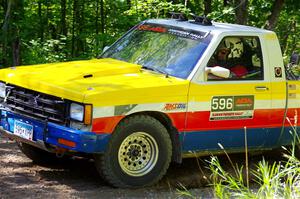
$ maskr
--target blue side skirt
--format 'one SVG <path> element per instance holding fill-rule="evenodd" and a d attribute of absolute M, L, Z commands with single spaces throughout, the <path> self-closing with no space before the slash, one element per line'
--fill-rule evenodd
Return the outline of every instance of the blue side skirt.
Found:
<path fill-rule="evenodd" d="M 219 151 L 223 151 L 222 147 L 229 152 L 234 150 L 241 151 L 245 148 L 245 129 L 235 129 L 233 130 L 227 130 L 205 131 L 197 131 L 180 133 L 180 138 L 182 145 L 182 150 L 184 153 L 189 152 L 193 152 L 212 151 L 216 152 Z M 280 128 L 255 128 L 246 130 L 247 140 L 247 144 L 249 149 L 261 150 L 268 149 L 278 148 L 284 145 L 291 145 L 295 137 L 297 137 L 292 129 L 288 127 L 284 129 Z"/>

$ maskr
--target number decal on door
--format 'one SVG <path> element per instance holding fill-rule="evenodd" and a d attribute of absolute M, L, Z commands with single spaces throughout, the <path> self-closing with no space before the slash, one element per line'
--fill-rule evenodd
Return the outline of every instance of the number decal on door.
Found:
<path fill-rule="evenodd" d="M 233 107 L 233 98 L 231 97 L 226 96 L 224 97 L 214 97 L 212 100 L 212 111 L 231 111 Z"/>
<path fill-rule="evenodd" d="M 245 96 L 214 96 L 211 101 L 211 105 L 210 120 L 225 120 L 244 119 L 249 119 L 253 118 L 254 108 L 254 96 L 252 95 L 249 95 Z"/>

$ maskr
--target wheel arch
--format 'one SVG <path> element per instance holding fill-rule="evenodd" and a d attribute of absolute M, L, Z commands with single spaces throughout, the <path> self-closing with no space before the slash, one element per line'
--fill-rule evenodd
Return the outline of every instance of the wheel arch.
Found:
<path fill-rule="evenodd" d="M 168 134 L 169 133 L 172 143 L 172 161 L 177 163 L 181 163 L 182 161 L 182 145 L 180 139 L 179 133 L 176 127 L 174 126 L 172 121 L 170 117 L 166 114 L 162 112 L 154 111 L 143 111 L 141 112 L 137 112 L 126 116 L 119 121 L 119 123 L 123 121 L 124 119 L 138 115 L 147 115 L 154 118 L 160 122 L 167 130 Z"/>

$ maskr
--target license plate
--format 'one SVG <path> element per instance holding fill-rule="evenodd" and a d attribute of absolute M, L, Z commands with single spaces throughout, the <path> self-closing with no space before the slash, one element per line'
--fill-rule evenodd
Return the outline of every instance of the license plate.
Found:
<path fill-rule="evenodd" d="M 31 140 L 32 140 L 33 136 L 33 126 L 29 124 L 24 123 L 16 120 L 14 124 L 14 134 L 26 139 Z"/>

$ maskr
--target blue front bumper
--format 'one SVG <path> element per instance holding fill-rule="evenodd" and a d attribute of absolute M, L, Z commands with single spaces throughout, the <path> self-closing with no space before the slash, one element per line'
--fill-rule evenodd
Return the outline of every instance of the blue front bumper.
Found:
<path fill-rule="evenodd" d="M 55 146 L 67 149 L 73 151 L 77 152 L 92 153 L 100 153 L 104 152 L 108 143 L 111 134 L 96 134 L 92 132 L 88 132 L 77 130 L 63 126 L 55 124 L 50 122 L 42 121 L 24 116 L 10 111 L 2 110 L 1 113 L 1 118 L 0 127 L 1 125 L 0 133 L 2 133 L 9 137 L 22 142 L 22 141 L 33 145 L 46 150 L 49 145 Z M 19 137 L 13 134 L 14 130 L 14 124 L 16 120 L 33 126 L 33 140 L 27 140 Z M 61 138 L 76 143 L 75 147 L 71 147 L 60 144 L 57 140 Z M 46 147 L 40 147 L 44 145 Z"/>

